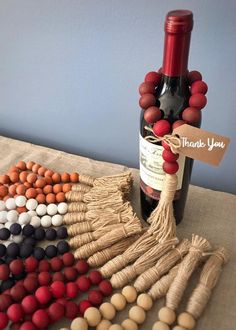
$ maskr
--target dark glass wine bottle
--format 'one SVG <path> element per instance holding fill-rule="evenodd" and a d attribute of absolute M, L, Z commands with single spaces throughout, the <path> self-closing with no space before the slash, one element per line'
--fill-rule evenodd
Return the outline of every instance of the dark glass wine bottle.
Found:
<path fill-rule="evenodd" d="M 164 119 L 168 119 L 171 124 L 177 120 L 182 119 L 181 115 L 183 111 L 188 105 L 190 94 L 187 78 L 187 70 L 190 41 L 193 24 L 193 15 L 191 11 L 185 10 L 176 10 L 168 13 L 166 17 L 165 26 L 165 37 L 163 63 L 161 71 L 161 81 L 156 90 L 156 104 L 162 111 Z M 145 140 L 146 136 L 152 134 L 143 127 L 147 126 L 152 127 L 144 120 L 144 112 L 142 109 L 141 116 L 140 139 L 140 183 L 141 203 L 142 217 L 146 220 L 157 205 L 159 200 L 165 174 L 162 168 L 163 161 L 162 156 L 163 148 L 160 143 L 152 143 Z M 177 225 L 181 221 L 183 216 L 193 162 L 191 159 L 181 156 L 178 160 L 179 165 L 178 178 L 178 186 L 173 203 L 175 216 Z"/>

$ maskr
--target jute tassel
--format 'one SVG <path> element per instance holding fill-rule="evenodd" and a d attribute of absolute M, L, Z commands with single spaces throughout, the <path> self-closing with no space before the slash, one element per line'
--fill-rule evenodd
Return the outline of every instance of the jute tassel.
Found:
<path fill-rule="evenodd" d="M 197 235 L 192 235 L 192 239 L 191 246 L 188 254 L 184 258 L 179 267 L 178 272 L 167 293 L 166 298 L 166 306 L 174 311 L 178 306 L 180 302 L 186 287 L 187 287 L 188 281 L 191 275 L 195 269 L 204 252 L 209 250 L 210 246 L 209 242 L 204 238 Z"/>
<path fill-rule="evenodd" d="M 63 222 L 64 224 L 69 225 L 75 224 L 79 222 L 83 222 L 87 220 L 87 213 L 83 212 L 68 212 L 70 213 L 66 213 L 63 218 Z"/>
<path fill-rule="evenodd" d="M 70 202 L 79 202 L 81 201 L 87 203 L 104 199 L 104 198 L 108 198 L 111 194 L 115 194 L 118 190 L 119 191 L 123 194 L 117 187 L 110 186 L 105 189 L 102 190 L 101 187 L 97 186 L 96 186 L 92 188 L 86 193 L 84 193 L 80 191 L 70 191 L 65 194 L 66 200 Z"/>
<path fill-rule="evenodd" d="M 112 245 L 112 246 L 102 250 L 103 251 L 99 251 L 91 256 L 87 261 L 90 266 L 96 268 L 94 267 L 99 267 L 103 265 L 109 260 L 122 253 L 135 241 L 136 241 L 138 237 L 139 236 L 136 235 L 129 237 L 123 239 Z"/>
<path fill-rule="evenodd" d="M 177 273 L 179 265 L 177 265 L 170 270 L 169 273 L 161 277 L 150 289 L 148 293 L 152 298 L 154 300 L 160 299 L 161 297 L 165 296 L 169 288 Z"/>
<path fill-rule="evenodd" d="M 183 239 L 178 245 L 178 246 L 161 257 L 154 266 L 148 269 L 141 274 L 136 280 L 134 284 L 134 286 L 138 292 L 142 292 L 145 291 L 151 287 L 155 282 L 159 280 L 161 276 L 169 271 L 179 260 L 183 258 L 185 254 L 189 251 L 190 245 L 190 241 L 186 239 Z"/>
<path fill-rule="evenodd" d="M 188 302 L 187 306 L 186 311 L 190 314 L 196 319 L 199 318 L 206 306 L 210 298 L 213 289 L 216 285 L 219 279 L 223 264 L 227 263 L 229 257 L 229 253 L 225 248 L 221 247 L 212 253 L 210 257 L 206 262 L 203 268 L 201 273 L 199 282 L 197 286 L 193 292 Z"/>
<path fill-rule="evenodd" d="M 91 188 L 92 187 L 84 184 L 74 184 L 73 186 L 72 184 L 71 190 L 75 192 L 79 192 L 86 193 L 90 191 Z"/>
<path fill-rule="evenodd" d="M 75 258 L 79 258 L 84 259 L 89 257 L 95 253 L 96 252 L 104 249 L 112 245 L 123 238 L 126 237 L 132 236 L 132 235 L 140 233 L 142 231 L 142 227 L 140 222 L 138 218 L 134 215 L 133 219 L 128 222 L 129 223 L 122 224 L 118 224 L 116 228 L 110 232 L 109 232 L 102 237 L 95 241 L 93 241 L 82 246 L 78 249 L 76 250 L 74 254 Z"/>
<path fill-rule="evenodd" d="M 122 270 L 113 275 L 111 279 L 111 283 L 114 288 L 119 288 L 123 287 L 130 282 L 136 277 L 147 269 L 151 267 L 155 264 L 156 260 L 158 259 L 171 249 L 175 247 L 175 246 L 178 242 L 178 238 L 175 238 L 170 240 L 157 244 L 142 255 L 134 262 L 134 264 L 128 266 Z"/>
<path fill-rule="evenodd" d="M 145 231 L 142 236 L 138 239 L 122 254 L 118 255 L 114 258 L 110 260 L 102 267 L 100 269 L 101 274 L 106 278 L 108 278 L 130 263 L 134 261 L 141 255 L 149 249 L 157 244 L 157 242 L 154 237 L 151 231 L 149 230 L 145 230 L 144 228 Z"/>

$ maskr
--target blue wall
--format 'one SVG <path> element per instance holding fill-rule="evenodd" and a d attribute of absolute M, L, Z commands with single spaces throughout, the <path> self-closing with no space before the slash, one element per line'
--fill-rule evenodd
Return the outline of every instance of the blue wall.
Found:
<path fill-rule="evenodd" d="M 200 70 L 209 86 L 208 105 L 203 111 L 203 128 L 231 137 L 232 141 L 227 154 L 220 167 L 215 168 L 199 162 L 195 162 L 192 183 L 207 187 L 236 193 L 235 157 L 236 127 L 236 92 L 235 88 L 236 74 L 236 22 L 235 18 L 236 4 L 235 0 L 185 0 L 179 1 L 167 0 L 98 0 L 0 0 L 0 134 L 44 145 L 98 159 L 121 163 L 138 167 L 138 141 L 139 113 L 137 88 L 147 71 L 159 68 L 162 61 L 163 39 L 163 23 L 166 12 L 172 9 L 181 8 L 191 9 L 195 16 L 195 24 L 192 39 L 189 68 Z"/>

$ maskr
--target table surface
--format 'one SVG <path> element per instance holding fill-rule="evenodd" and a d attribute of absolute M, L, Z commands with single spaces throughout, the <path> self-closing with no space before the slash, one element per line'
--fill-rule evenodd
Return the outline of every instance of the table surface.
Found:
<path fill-rule="evenodd" d="M 192 233 L 198 234 L 207 238 L 211 243 L 213 247 L 223 246 L 229 249 L 231 254 L 230 260 L 223 270 L 222 274 L 205 311 L 199 320 L 196 329 L 199 330 L 214 330 L 218 329 L 231 330 L 235 328 L 236 320 L 236 232 L 236 196 L 231 194 L 211 190 L 191 185 L 190 185 L 187 203 L 183 220 L 176 230 L 179 238 L 191 238 Z M 121 165 L 98 161 L 67 153 L 0 136 L 0 173 L 4 173 L 8 168 L 19 160 L 32 160 L 57 171 L 77 171 L 84 174 L 88 174 L 97 177 L 114 174 L 127 170 L 127 167 Z M 140 217 L 139 188 L 139 171 L 136 169 L 130 169 L 134 177 L 134 183 L 131 202 L 136 213 Z M 142 330 L 151 330 L 153 324 L 157 319 L 157 314 L 159 309 L 164 303 L 164 299 L 156 301 L 151 311 L 147 314 L 147 318 L 144 324 L 139 328 Z M 199 278 L 200 270 L 197 270 L 190 281 L 181 304 L 178 311 L 183 311 L 189 297 Z M 131 305 L 123 312 L 118 314 L 113 323 L 120 322 L 126 318 Z M 62 320 L 52 327 L 52 329 L 59 329 L 64 326 L 69 326 L 70 322 L 66 320 Z"/>

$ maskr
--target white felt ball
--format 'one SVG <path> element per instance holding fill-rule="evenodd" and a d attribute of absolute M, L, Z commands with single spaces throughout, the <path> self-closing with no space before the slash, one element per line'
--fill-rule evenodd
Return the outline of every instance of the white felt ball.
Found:
<path fill-rule="evenodd" d="M 35 228 L 36 228 L 40 227 L 41 223 L 41 219 L 37 216 L 33 216 L 30 221 L 30 224 Z"/>
<path fill-rule="evenodd" d="M 46 215 L 42 217 L 41 220 L 41 225 L 45 228 L 47 228 L 51 226 L 52 224 L 52 218 L 48 215 Z"/>
<path fill-rule="evenodd" d="M 84 317 L 87 321 L 89 326 L 94 327 L 98 325 L 100 323 L 101 319 L 101 314 L 99 310 L 97 308 L 93 307 L 90 307 L 85 311 L 84 316 Z"/>
<path fill-rule="evenodd" d="M 13 242 L 17 243 L 18 244 L 22 242 L 23 240 L 23 236 L 21 235 L 12 235 L 11 237 Z"/>
<path fill-rule="evenodd" d="M 28 224 L 30 221 L 31 220 L 29 214 L 26 212 L 24 212 L 20 214 L 18 220 L 19 224 L 24 225 Z"/>
<path fill-rule="evenodd" d="M 127 319 L 123 321 L 122 324 L 121 324 L 124 329 L 125 330 L 138 330 L 138 326 L 134 321 L 130 319 Z"/>
<path fill-rule="evenodd" d="M 58 204 L 58 212 L 61 214 L 65 214 L 67 212 L 68 208 L 68 207 L 67 203 L 63 202 L 62 202 Z"/>
<path fill-rule="evenodd" d="M 70 326 L 71 330 L 86 330 L 88 329 L 88 325 L 87 321 L 83 318 L 82 317 L 78 317 L 76 318 L 72 321 L 72 322 Z"/>
<path fill-rule="evenodd" d="M 16 206 L 21 207 L 25 206 L 26 204 L 27 199 L 26 198 L 25 196 L 18 196 L 15 198 L 15 202 Z"/>
<path fill-rule="evenodd" d="M 10 229 L 10 228 L 12 224 L 12 222 L 8 221 L 5 223 L 5 228 Z"/>
<path fill-rule="evenodd" d="M 111 300 L 110 300 L 112 304 L 116 309 L 116 310 L 120 311 L 124 309 L 126 305 L 126 301 L 125 297 L 121 294 L 120 293 L 116 293 L 112 295 Z"/>
<path fill-rule="evenodd" d="M 137 299 L 137 305 L 141 307 L 146 311 L 148 311 L 152 308 L 153 304 L 153 300 L 152 300 L 151 296 L 145 293 L 143 293 L 139 295 Z"/>
<path fill-rule="evenodd" d="M 104 319 L 97 325 L 96 330 L 109 330 L 109 329 L 112 324 L 109 320 L 106 320 Z"/>
<path fill-rule="evenodd" d="M 36 209 L 36 211 L 37 215 L 42 216 L 46 214 L 47 212 L 47 208 L 45 204 L 39 204 Z"/>
<path fill-rule="evenodd" d="M 33 216 L 37 216 L 37 215 L 36 211 L 32 210 L 27 212 L 29 215 L 31 219 Z"/>
<path fill-rule="evenodd" d="M 129 286 L 125 286 L 122 290 L 122 293 L 125 297 L 128 303 L 132 303 L 136 300 L 137 296 L 137 292 L 135 288 L 133 286 L 127 285 Z"/>
<path fill-rule="evenodd" d="M 53 216 L 52 219 L 52 225 L 55 226 L 61 226 L 63 222 L 63 218 L 62 215 L 58 214 L 57 214 Z"/>
<path fill-rule="evenodd" d="M 15 210 L 11 210 L 7 212 L 7 220 L 13 223 L 17 222 L 18 220 L 19 215 L 17 211 Z"/>
<path fill-rule="evenodd" d="M 8 198 L 5 203 L 6 208 L 9 210 L 14 210 L 16 207 L 16 203 L 14 198 Z"/>
<path fill-rule="evenodd" d="M 7 220 L 7 211 L 0 211 L 0 223 L 5 223 Z"/>
<path fill-rule="evenodd" d="M 1 200 L 0 201 L 0 211 L 1 211 L 5 210 L 6 206 L 5 207 L 5 202 Z"/>
<path fill-rule="evenodd" d="M 52 216 L 56 214 L 58 209 L 56 204 L 52 203 L 48 205 L 47 208 L 47 214 Z"/>
<path fill-rule="evenodd" d="M 146 314 L 144 310 L 144 309 L 139 306 L 133 306 L 129 311 L 129 318 L 131 319 L 138 324 L 142 324 L 145 320 L 146 318 Z"/>
<path fill-rule="evenodd" d="M 103 318 L 108 320 L 112 320 L 115 317 L 116 313 L 115 307 L 110 303 L 108 302 L 104 302 L 106 303 L 101 304 L 99 308 L 99 309 L 101 313 Z"/>
<path fill-rule="evenodd" d="M 36 199 L 32 198 L 30 199 L 26 202 L 26 208 L 30 211 L 32 211 L 36 209 L 38 205 L 38 203 Z"/>

